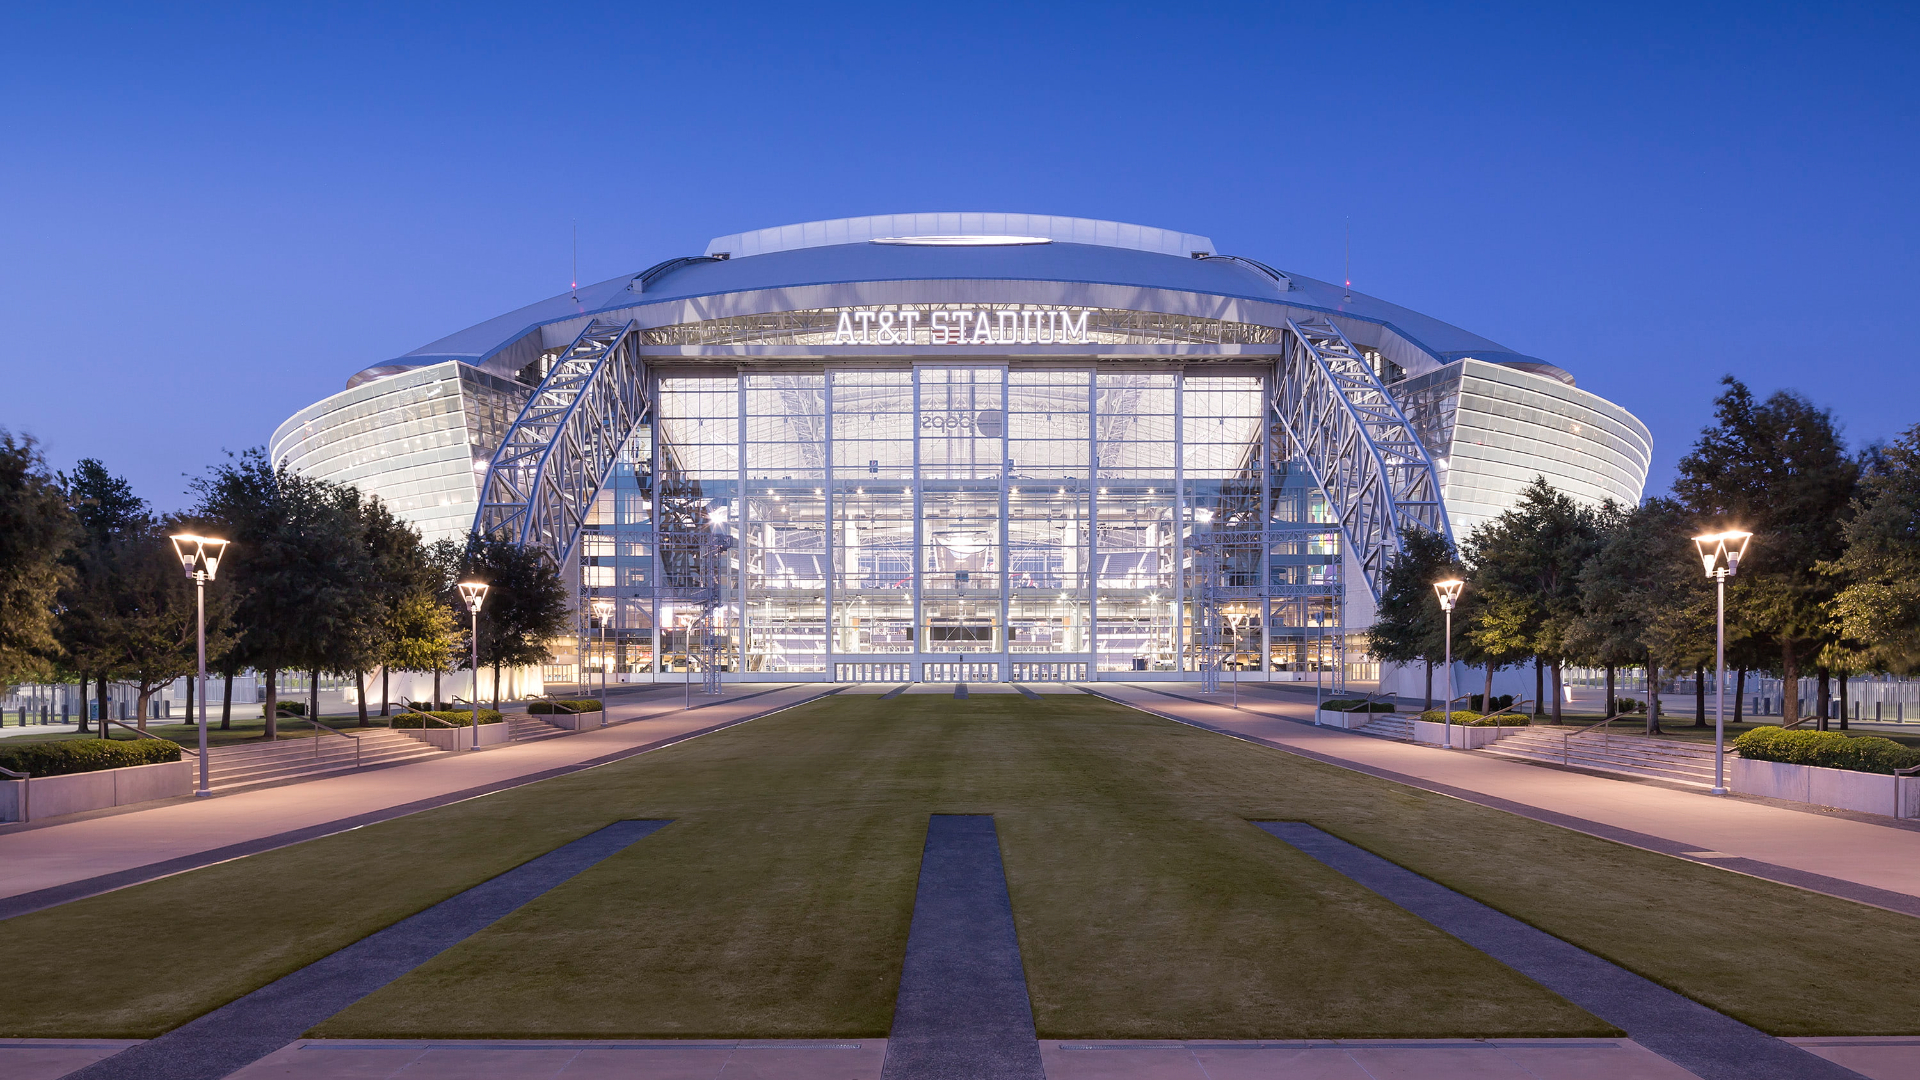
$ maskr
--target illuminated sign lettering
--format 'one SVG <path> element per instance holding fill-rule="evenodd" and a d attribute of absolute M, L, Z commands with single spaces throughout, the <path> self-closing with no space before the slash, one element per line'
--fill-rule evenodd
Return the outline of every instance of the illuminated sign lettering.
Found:
<path fill-rule="evenodd" d="M 1088 309 L 1050 308 L 1017 310 L 961 307 L 934 310 L 842 309 L 831 341 L 833 345 L 1038 345 L 1094 343 L 1088 331 Z"/>

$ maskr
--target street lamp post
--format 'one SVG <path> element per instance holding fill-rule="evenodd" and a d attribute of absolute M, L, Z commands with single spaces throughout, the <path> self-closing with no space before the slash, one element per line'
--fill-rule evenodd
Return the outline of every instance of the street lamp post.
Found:
<path fill-rule="evenodd" d="M 1735 574 L 1752 534 L 1738 529 L 1693 537 L 1707 576 L 1716 582 L 1717 603 L 1716 624 L 1716 666 L 1715 781 L 1711 793 L 1721 795 L 1728 793 L 1724 775 L 1725 663 L 1725 581 Z"/>
<path fill-rule="evenodd" d="M 489 589 L 489 584 L 484 582 L 462 582 L 457 586 L 471 614 L 471 665 L 473 673 L 472 686 L 472 737 L 469 748 L 477 751 L 479 740 L 479 710 L 478 617 Z"/>
<path fill-rule="evenodd" d="M 1451 749 L 1451 721 L 1453 690 L 1451 659 L 1451 616 L 1465 582 L 1456 578 L 1434 583 L 1434 588 L 1444 615 L 1445 623 L 1444 641 L 1446 698 L 1443 704 L 1443 728 L 1445 748 Z"/>
<path fill-rule="evenodd" d="M 614 609 L 614 603 L 611 599 L 597 598 L 591 601 L 592 609 L 598 619 L 602 647 L 601 652 L 601 699 L 602 722 L 605 723 L 607 703 L 607 672 L 610 661 L 607 644 L 607 622 Z"/>
<path fill-rule="evenodd" d="M 205 585 L 216 578 L 218 564 L 229 541 L 188 534 L 180 534 L 169 537 L 186 573 L 195 584 L 197 605 L 197 689 L 199 709 L 198 728 L 199 787 L 195 794 L 199 797 L 210 797 L 208 749 L 206 636 L 205 631 Z M 101 716 L 107 715 L 103 704 Z"/>

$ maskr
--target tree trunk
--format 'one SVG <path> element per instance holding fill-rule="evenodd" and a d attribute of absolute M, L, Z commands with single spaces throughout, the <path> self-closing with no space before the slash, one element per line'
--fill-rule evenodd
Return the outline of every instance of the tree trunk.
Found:
<path fill-rule="evenodd" d="M 101 738 L 112 738 L 112 728 L 109 722 L 110 718 L 110 699 L 108 679 L 103 675 L 97 679 L 97 702 L 100 720 L 99 727 Z"/>
<path fill-rule="evenodd" d="M 495 711 L 499 711 L 500 698 L 501 666 L 497 661 L 493 666 L 493 676 L 492 707 Z"/>
<path fill-rule="evenodd" d="M 1491 701 L 1493 694 L 1494 663 L 1490 660 L 1486 666 L 1485 686 L 1483 699 L 1483 703 Z M 1451 711 L 1453 705 L 1449 704 L 1447 708 Z"/>
<path fill-rule="evenodd" d="M 265 699 L 263 705 L 264 725 L 264 736 L 270 740 L 277 740 L 277 713 L 278 703 L 277 682 L 278 668 L 269 668 L 264 672 L 265 680 Z"/>
<path fill-rule="evenodd" d="M 1648 665 L 1648 693 L 1646 734 L 1650 736 L 1662 734 L 1659 725 L 1659 699 L 1660 667 L 1657 661 L 1650 659 Z"/>
<path fill-rule="evenodd" d="M 1431 711 L 1433 707 L 1433 662 L 1428 658 L 1425 662 L 1425 705 L 1423 711 Z"/>
<path fill-rule="evenodd" d="M 220 730 L 230 730 L 233 685 L 235 674 L 230 669 L 224 676 L 224 683 L 223 704 L 221 713 Z"/>
<path fill-rule="evenodd" d="M 1742 722 L 1744 695 L 1744 684 L 1746 671 L 1743 667 L 1736 671 L 1735 702 L 1735 707 L 1733 715 L 1733 723 L 1737 725 Z"/>
<path fill-rule="evenodd" d="M 196 721 L 194 709 L 197 689 L 197 671 L 196 674 L 187 677 L 186 711 L 185 722 L 189 725 L 194 725 Z"/>
<path fill-rule="evenodd" d="M 1560 660 L 1556 659 L 1552 665 L 1552 687 L 1553 695 L 1552 720 L 1555 725 L 1562 724 L 1562 665 Z"/>
<path fill-rule="evenodd" d="M 436 710 L 440 708 L 441 698 L 441 670 L 437 668 L 434 672 L 433 691 L 433 700 L 430 708 Z"/>
<path fill-rule="evenodd" d="M 1849 682 L 1850 672 L 1844 669 L 1838 673 L 1839 695 L 1839 706 L 1840 710 L 1839 723 L 1840 730 L 1845 731 L 1849 730 Z"/>
<path fill-rule="evenodd" d="M 382 702 L 380 715 L 386 717 L 390 715 L 390 666 L 383 664 L 381 670 L 381 690 Z"/>
<path fill-rule="evenodd" d="M 136 726 L 140 732 L 146 732 L 148 728 L 148 714 L 153 693 L 143 682 L 137 692 L 135 716 Z"/>
<path fill-rule="evenodd" d="M 1793 641 L 1789 637 L 1781 640 L 1782 661 L 1781 722 L 1782 727 L 1790 727 L 1799 721 L 1800 715 L 1798 686 L 1799 664 Z"/>
<path fill-rule="evenodd" d="M 1706 670 L 1704 664 L 1696 664 L 1696 715 L 1693 727 L 1702 728 L 1706 727 L 1706 695 L 1704 682 Z"/>
<path fill-rule="evenodd" d="M 1616 666 L 1609 662 L 1605 667 L 1606 702 L 1602 710 L 1603 718 L 1614 716 L 1617 704 L 1616 689 Z"/>
<path fill-rule="evenodd" d="M 310 671 L 309 701 L 307 717 L 310 721 L 317 724 L 319 716 L 318 697 L 319 693 L 318 684 L 319 670 Z"/>
<path fill-rule="evenodd" d="M 1830 670 L 1824 666 L 1816 668 L 1817 729 L 1821 731 L 1830 730 L 1831 702 Z"/>
<path fill-rule="evenodd" d="M 369 726 L 368 711 L 365 688 L 365 671 L 356 671 L 356 688 L 358 711 L 358 726 L 363 727 Z"/>
<path fill-rule="evenodd" d="M 88 707 L 89 677 L 88 673 L 80 672 L 78 676 L 78 701 L 77 733 L 83 735 L 90 734 Z"/>

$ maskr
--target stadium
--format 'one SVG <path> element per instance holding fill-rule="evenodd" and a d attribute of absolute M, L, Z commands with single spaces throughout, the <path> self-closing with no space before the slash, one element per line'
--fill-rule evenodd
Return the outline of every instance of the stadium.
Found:
<path fill-rule="evenodd" d="M 273 460 L 379 497 L 430 540 L 481 532 L 536 546 L 556 561 L 578 599 L 580 632 L 540 674 L 547 681 L 663 679 L 938 682 L 1244 679 L 1371 682 L 1380 673 L 1363 648 L 1382 574 L 1410 526 L 1464 538 L 1538 475 L 1585 503 L 1639 501 L 1651 457 L 1649 430 L 1625 409 L 1577 387 L 1569 372 L 1423 314 L 1217 249 L 1208 237 L 1110 221 L 1000 213 L 925 213 L 812 222 L 717 237 L 701 255 L 678 257 L 509 312 L 352 375 L 344 390 L 295 413 L 271 438 Z"/>

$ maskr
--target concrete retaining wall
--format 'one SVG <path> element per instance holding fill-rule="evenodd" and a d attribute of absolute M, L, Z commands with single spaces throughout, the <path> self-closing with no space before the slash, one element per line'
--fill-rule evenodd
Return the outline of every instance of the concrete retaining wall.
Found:
<path fill-rule="evenodd" d="M 1727 759 L 1728 782 L 1732 791 L 1904 818 L 1920 817 L 1920 777 L 1899 778 L 1889 775 L 1746 759 L 1730 753 Z M 1896 782 L 1900 801 L 1896 805 Z"/>
<path fill-rule="evenodd" d="M 1456 724 L 1452 726 L 1452 745 L 1457 748 L 1476 749 L 1492 743 L 1503 737 L 1513 735 L 1525 730 L 1525 726 L 1483 727 L 1473 727 Z M 1445 744 L 1447 724 L 1418 720 L 1414 720 L 1415 741 L 1422 744 L 1440 746 Z"/>
<path fill-rule="evenodd" d="M 531 718 L 560 728 L 574 730 L 592 730 L 604 726 L 605 713 L 601 710 L 577 713 L 529 714 Z"/>
<path fill-rule="evenodd" d="M 421 729 L 406 728 L 392 729 L 403 735 L 431 744 L 443 750 L 465 750 L 474 745 L 471 727 L 448 728 L 435 726 Z M 479 746 L 483 748 L 509 741 L 510 726 L 503 721 L 495 724 L 483 724 L 479 726 Z"/>
<path fill-rule="evenodd" d="M 1362 727 L 1376 719 L 1391 716 L 1391 713 L 1363 713 L 1326 710 L 1317 710 L 1317 721 L 1320 725 L 1352 729 Z"/>
<path fill-rule="evenodd" d="M 0 821 L 40 820 L 45 818 L 186 795 L 192 792 L 197 765 L 193 759 L 184 757 L 182 761 L 0 782 Z"/>

